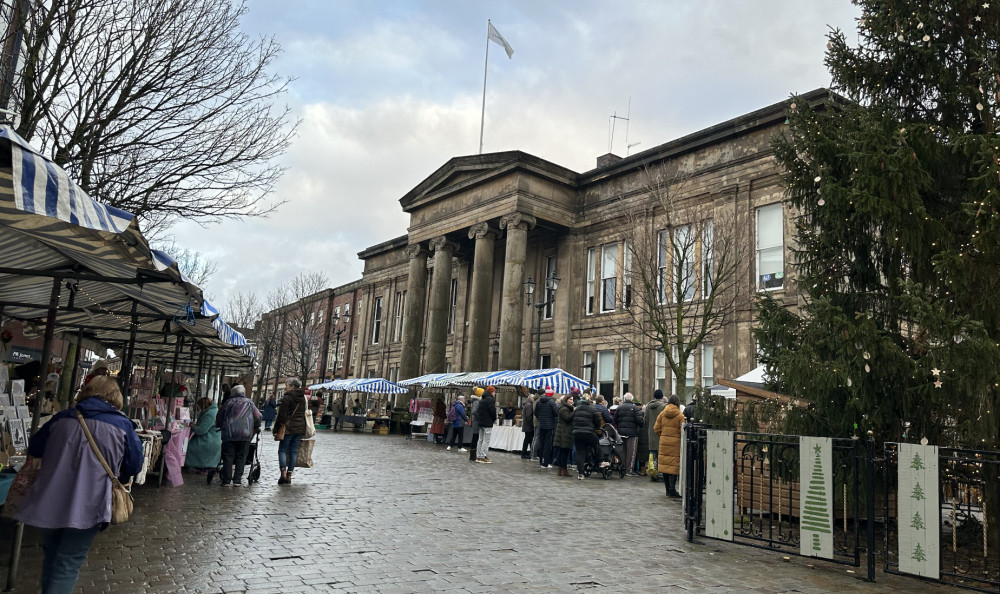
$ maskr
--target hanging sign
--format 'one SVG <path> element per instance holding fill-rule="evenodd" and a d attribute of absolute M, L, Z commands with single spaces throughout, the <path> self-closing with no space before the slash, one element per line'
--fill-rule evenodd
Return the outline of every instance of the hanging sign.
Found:
<path fill-rule="evenodd" d="M 934 579 L 940 579 L 940 532 L 938 476 L 938 446 L 898 443 L 898 555 L 900 571 Z"/>
<path fill-rule="evenodd" d="M 734 500 L 733 489 L 734 431 L 708 430 L 706 434 L 706 445 L 708 449 L 706 459 L 706 536 L 729 541 L 733 541 L 733 504 Z"/>
<path fill-rule="evenodd" d="M 799 447 L 800 467 L 799 472 L 800 551 L 800 555 L 833 559 L 833 531 L 832 444 L 831 438 L 800 437 Z"/>

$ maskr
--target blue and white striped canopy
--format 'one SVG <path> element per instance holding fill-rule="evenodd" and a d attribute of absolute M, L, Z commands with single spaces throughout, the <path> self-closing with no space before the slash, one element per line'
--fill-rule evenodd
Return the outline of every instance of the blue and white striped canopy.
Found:
<path fill-rule="evenodd" d="M 534 373 L 540 370 L 503 370 L 488 375 L 474 381 L 474 384 L 480 386 L 488 386 L 492 385 L 496 387 L 505 386 L 520 386 L 522 380 Z"/>
<path fill-rule="evenodd" d="M 539 370 L 534 374 L 522 379 L 520 384 L 534 390 L 543 389 L 550 386 L 556 394 L 569 394 L 571 389 L 575 387 L 582 391 L 591 386 L 588 382 L 564 371 L 558 368 L 553 369 Z"/>
<path fill-rule="evenodd" d="M 460 375 L 460 373 L 433 373 L 413 378 L 405 379 L 396 383 L 400 386 L 418 388 L 418 389 L 426 386 L 430 382 L 441 380 L 450 377 Z"/>
<path fill-rule="evenodd" d="M 380 378 L 357 378 L 353 379 L 343 379 L 326 382 L 309 386 L 310 389 L 328 389 L 338 391 L 357 392 L 373 394 L 395 394 L 406 393 L 408 389 L 384 379 Z"/>

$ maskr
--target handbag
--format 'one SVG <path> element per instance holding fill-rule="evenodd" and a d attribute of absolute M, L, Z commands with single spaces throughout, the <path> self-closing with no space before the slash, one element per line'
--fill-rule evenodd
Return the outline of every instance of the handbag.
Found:
<path fill-rule="evenodd" d="M 315 441 L 313 440 L 304 440 L 306 439 L 300 441 L 297 453 L 295 467 L 308 468 L 313 468 L 312 454 Z"/>
<path fill-rule="evenodd" d="M 304 436 L 307 439 L 311 438 L 315 436 L 316 432 L 313 415 L 310 409 L 307 406 L 305 409 L 305 418 L 306 430 Z"/>
<path fill-rule="evenodd" d="M 273 436 L 274 441 L 281 441 L 285 438 L 286 432 L 287 419 L 286 422 L 282 424 L 277 426 L 272 430 Z M 292 416 L 296 415 L 298 410 L 298 405 L 294 411 L 293 410 Z"/>
<path fill-rule="evenodd" d="M 110 524 L 120 524 L 126 522 L 133 512 L 133 499 L 131 494 L 115 475 L 97 446 L 90 431 L 85 422 L 81 412 L 77 409 L 76 414 L 90 445 L 112 482 L 111 513 Z"/>
<path fill-rule="evenodd" d="M 6 501 L 3 505 L 3 510 L 2 517 L 10 519 L 17 519 L 13 517 L 25 499 L 31 487 L 39 474 L 41 466 L 41 459 L 28 456 L 24 464 L 16 475 L 9 488 Z"/>

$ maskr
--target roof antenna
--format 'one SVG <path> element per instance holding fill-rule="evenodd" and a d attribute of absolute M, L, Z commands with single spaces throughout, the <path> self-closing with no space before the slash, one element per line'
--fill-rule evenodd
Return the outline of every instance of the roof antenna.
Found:
<path fill-rule="evenodd" d="M 613 145 L 616 120 L 624 120 L 626 123 L 626 127 L 625 140 L 627 147 L 634 146 L 628 144 L 628 138 L 630 114 L 631 97 L 629 97 L 627 114 L 625 117 L 617 116 L 616 110 L 609 118 L 609 145 L 608 152 L 613 154 Z"/>

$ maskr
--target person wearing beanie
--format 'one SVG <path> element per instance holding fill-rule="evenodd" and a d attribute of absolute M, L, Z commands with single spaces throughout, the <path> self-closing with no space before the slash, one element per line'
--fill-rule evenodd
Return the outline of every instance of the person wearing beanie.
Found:
<path fill-rule="evenodd" d="M 657 388 L 654 393 L 653 399 L 646 405 L 644 413 L 644 425 L 643 430 L 647 432 L 647 436 L 649 448 L 649 454 L 653 461 L 654 468 L 656 468 L 658 461 L 659 439 L 658 435 L 654 432 L 654 425 L 659 415 L 665 408 L 666 404 L 663 398 L 663 392 Z M 658 472 L 655 471 L 649 474 L 651 482 L 658 482 Z"/>
<path fill-rule="evenodd" d="M 470 395 L 469 414 L 470 426 L 472 430 L 472 435 L 470 444 L 468 448 L 469 454 L 469 462 L 477 462 L 477 450 L 479 435 L 478 409 L 481 402 L 482 396 L 486 391 L 482 388 L 478 387 L 473 390 L 471 397 Z"/>
<path fill-rule="evenodd" d="M 643 425 L 643 411 L 633 403 L 634 395 L 627 392 L 624 396 L 624 402 L 615 409 L 615 426 L 624 440 L 625 452 L 625 463 L 630 476 L 638 476 L 635 467 L 638 440 L 638 434 Z"/>
<path fill-rule="evenodd" d="M 492 386 L 488 386 L 481 400 L 477 409 L 477 418 L 479 426 L 479 439 L 477 447 L 477 462 L 482 463 L 493 463 L 488 457 L 491 433 L 497 419 L 497 414 L 494 394 L 496 389 Z"/>
<path fill-rule="evenodd" d="M 538 446 L 540 468 L 551 468 L 553 460 L 552 448 L 558 413 L 558 407 L 551 394 L 552 390 L 547 390 L 534 406 L 534 415 L 537 422 L 536 432 L 538 439 Z"/>
<path fill-rule="evenodd" d="M 573 412 L 572 421 L 572 435 L 577 455 L 578 480 L 584 480 L 586 473 L 586 468 L 598 443 L 597 434 L 600 430 L 602 421 L 600 414 L 590 402 L 589 393 L 581 395 L 580 401 Z"/>

